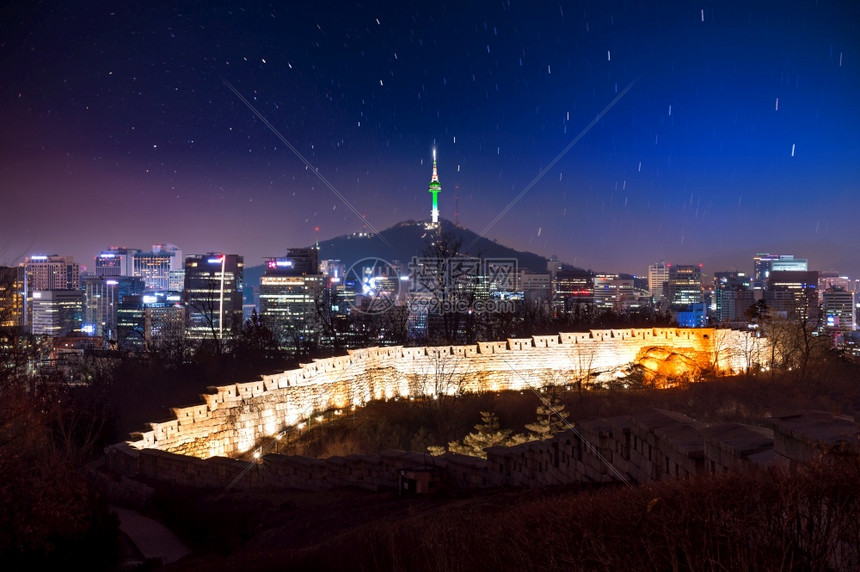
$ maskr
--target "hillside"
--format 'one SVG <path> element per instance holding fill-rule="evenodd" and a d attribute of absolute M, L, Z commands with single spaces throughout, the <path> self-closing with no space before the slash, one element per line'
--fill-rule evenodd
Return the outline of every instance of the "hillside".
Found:
<path fill-rule="evenodd" d="M 375 235 L 346 235 L 325 241 L 320 243 L 320 259 L 338 259 L 348 266 L 362 258 L 371 257 L 407 262 L 414 256 L 422 256 L 432 240 L 431 234 L 425 227 L 424 221 L 409 220 L 397 224 Z M 449 220 L 441 219 L 441 232 L 461 240 L 464 255 L 492 258 L 516 258 L 519 262 L 520 267 L 529 269 L 533 272 L 546 272 L 548 259 L 535 253 L 519 251 L 478 235 L 470 229 L 457 226 Z"/>
<path fill-rule="evenodd" d="M 192 555 L 162 568 L 166 571 L 187 572 L 240 569 L 246 572 L 278 570 L 613 570 L 712 569 L 716 562 L 728 570 L 759 569 L 808 570 L 856 569 L 850 566 L 827 567 L 826 555 L 833 554 L 850 564 L 857 553 L 844 550 L 858 539 L 857 458 L 844 457 L 839 464 L 817 466 L 805 472 L 763 468 L 745 472 L 657 482 L 628 488 L 610 485 L 555 486 L 541 489 L 445 490 L 426 496 L 398 495 L 396 491 L 372 492 L 351 488 L 312 492 L 288 489 L 205 491 L 160 486 L 152 506 L 156 517 L 167 524 L 192 547 Z M 664 390 L 570 393 L 561 395 L 572 420 L 628 414 L 651 406 L 692 414 L 702 422 L 736 421 L 749 422 L 766 415 L 816 408 L 855 410 L 858 398 L 855 369 L 835 373 L 816 386 L 767 377 L 723 379 Z M 357 410 L 353 417 L 307 431 L 325 434 L 330 453 L 352 441 L 395 437 L 402 423 L 418 422 L 408 411 L 417 404 L 392 400 Z M 457 416 L 468 412 L 466 426 L 474 422 L 477 410 L 494 409 L 505 427 L 521 427 L 522 420 L 535 414 L 535 395 L 512 392 L 507 394 L 463 396 Z M 809 518 L 818 519 L 821 529 L 838 532 L 809 536 L 802 547 L 789 534 Z M 338 425 L 351 428 L 348 433 L 336 430 Z M 795 564 L 785 564 L 786 554 Z"/>
<path fill-rule="evenodd" d="M 339 260 L 348 268 L 357 261 L 366 258 L 378 258 L 390 262 L 399 261 L 406 264 L 414 257 L 422 257 L 433 238 L 425 227 L 425 221 L 408 220 L 399 223 L 377 234 L 365 233 L 357 233 L 340 236 L 320 242 L 320 260 Z M 483 237 L 468 228 L 456 226 L 452 221 L 441 219 L 441 232 L 461 240 L 464 255 L 477 256 L 485 258 L 516 258 L 520 267 L 538 273 L 546 272 L 548 259 L 535 253 L 519 251 Z M 263 265 L 245 268 L 245 283 L 251 287 L 257 286 L 264 270 Z M 565 268 L 575 268 L 566 264 Z"/>

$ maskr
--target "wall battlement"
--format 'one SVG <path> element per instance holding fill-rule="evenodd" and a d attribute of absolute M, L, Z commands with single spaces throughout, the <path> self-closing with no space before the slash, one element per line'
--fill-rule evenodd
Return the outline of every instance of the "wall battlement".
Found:
<path fill-rule="evenodd" d="M 706 425 L 677 412 L 653 409 L 625 416 L 585 420 L 547 440 L 527 442 L 513 447 L 489 447 L 486 459 L 448 453 L 437 457 L 406 451 L 385 451 L 377 454 L 338 456 L 324 459 L 267 454 L 256 462 L 220 457 L 203 459 L 152 449 L 137 450 L 125 442 L 113 446 L 106 452 L 110 470 L 131 479 L 141 477 L 196 487 L 225 489 L 235 485 L 241 490 L 286 487 L 307 490 L 321 490 L 339 487 L 357 487 L 370 490 L 397 489 L 399 475 L 434 471 L 439 473 L 445 486 L 465 490 L 500 487 L 530 488 L 579 483 L 605 483 L 614 482 L 643 483 L 772 466 L 790 467 L 860 454 L 860 425 L 852 418 L 814 411 L 766 419 L 764 426 L 733 423 Z"/>
<path fill-rule="evenodd" d="M 310 418 L 314 412 L 360 406 L 374 399 L 469 392 L 515 390 L 570 383 L 574 379 L 614 370 L 636 362 L 648 350 L 659 347 L 663 352 L 683 356 L 685 365 L 729 374 L 745 370 L 759 361 L 763 347 L 753 353 L 750 333 L 733 330 L 656 328 L 600 330 L 483 342 L 468 346 L 382 347 L 349 350 L 347 355 L 315 360 L 296 369 L 263 376 L 259 380 L 209 388 L 209 393 L 201 395 L 202 404 L 172 408 L 173 419 L 149 423 L 149 430 L 133 433 L 127 445 L 136 450 L 152 449 L 202 458 L 237 455 L 250 450 L 259 440 Z"/>

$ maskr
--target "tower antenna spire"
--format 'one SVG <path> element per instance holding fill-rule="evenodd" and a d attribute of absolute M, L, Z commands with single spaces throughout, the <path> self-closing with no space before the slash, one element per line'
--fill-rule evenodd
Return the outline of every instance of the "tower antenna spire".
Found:
<path fill-rule="evenodd" d="M 428 190 L 432 195 L 432 199 L 431 222 L 434 227 L 438 227 L 439 223 L 438 194 L 441 190 L 441 185 L 438 178 L 436 155 L 436 149 L 434 145 L 433 152 L 433 165 L 431 181 Z"/>

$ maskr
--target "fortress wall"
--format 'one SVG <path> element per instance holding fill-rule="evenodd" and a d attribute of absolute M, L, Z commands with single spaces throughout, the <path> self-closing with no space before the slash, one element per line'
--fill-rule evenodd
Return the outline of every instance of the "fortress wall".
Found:
<path fill-rule="evenodd" d="M 197 487 L 241 490 L 278 487 L 314 490 L 351 486 L 372 490 L 397 488 L 399 469 L 440 468 L 448 487 L 470 489 L 494 487 L 539 487 L 564 484 L 620 481 L 618 474 L 631 483 L 682 478 L 692 475 L 780 464 L 806 464 L 827 455 L 857 454 L 860 423 L 847 417 L 816 412 L 772 419 L 773 429 L 730 423 L 707 427 L 683 415 L 669 411 L 652 410 L 629 416 L 584 421 L 546 441 L 535 441 L 508 448 L 496 447 L 487 449 L 487 460 L 450 454 L 439 457 L 401 451 L 387 451 L 377 454 L 318 459 L 296 456 L 266 455 L 257 462 L 217 456 L 205 459 L 152 449 L 138 449 L 127 443 L 118 443 L 105 450 L 110 471 L 128 478 L 143 477 Z"/>
<path fill-rule="evenodd" d="M 749 333 L 727 330 L 658 328 L 602 330 L 479 343 L 473 346 L 387 347 L 350 350 L 347 355 L 315 360 L 296 369 L 262 377 L 256 381 L 208 388 L 210 392 L 200 397 L 204 403 L 172 409 L 173 419 L 149 424 L 149 430 L 133 434 L 130 444 L 137 449 L 153 449 L 203 458 L 234 455 L 248 451 L 261 439 L 308 419 L 317 412 L 361 406 L 371 400 L 410 396 L 524 389 L 550 385 L 568 384 L 587 375 L 620 367 L 634 362 L 644 349 L 657 347 L 684 355 L 704 368 L 715 364 L 724 371 L 736 371 L 747 368 L 751 352 L 738 350 L 749 346 Z"/>

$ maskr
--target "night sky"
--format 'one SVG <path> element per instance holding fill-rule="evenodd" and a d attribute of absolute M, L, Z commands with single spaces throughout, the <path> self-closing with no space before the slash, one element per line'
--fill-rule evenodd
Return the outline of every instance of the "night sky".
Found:
<path fill-rule="evenodd" d="M 351 232 L 384 228 L 404 219 L 429 219 L 432 148 L 437 148 L 441 215 L 477 231 L 504 244 L 603 272 L 644 273 L 649 262 L 704 263 L 706 272 L 751 269 L 754 252 L 790 253 L 810 259 L 810 269 L 835 270 L 860 279 L 860 2 L 518 2 L 291 2 L 285 3 L 13 2 L 0 9 L 0 264 L 12 264 L 35 253 L 70 254 L 89 267 L 98 251 L 111 245 L 148 249 L 155 243 L 175 243 L 187 254 L 220 251 L 244 255 L 248 266 L 312 242 Z"/>

